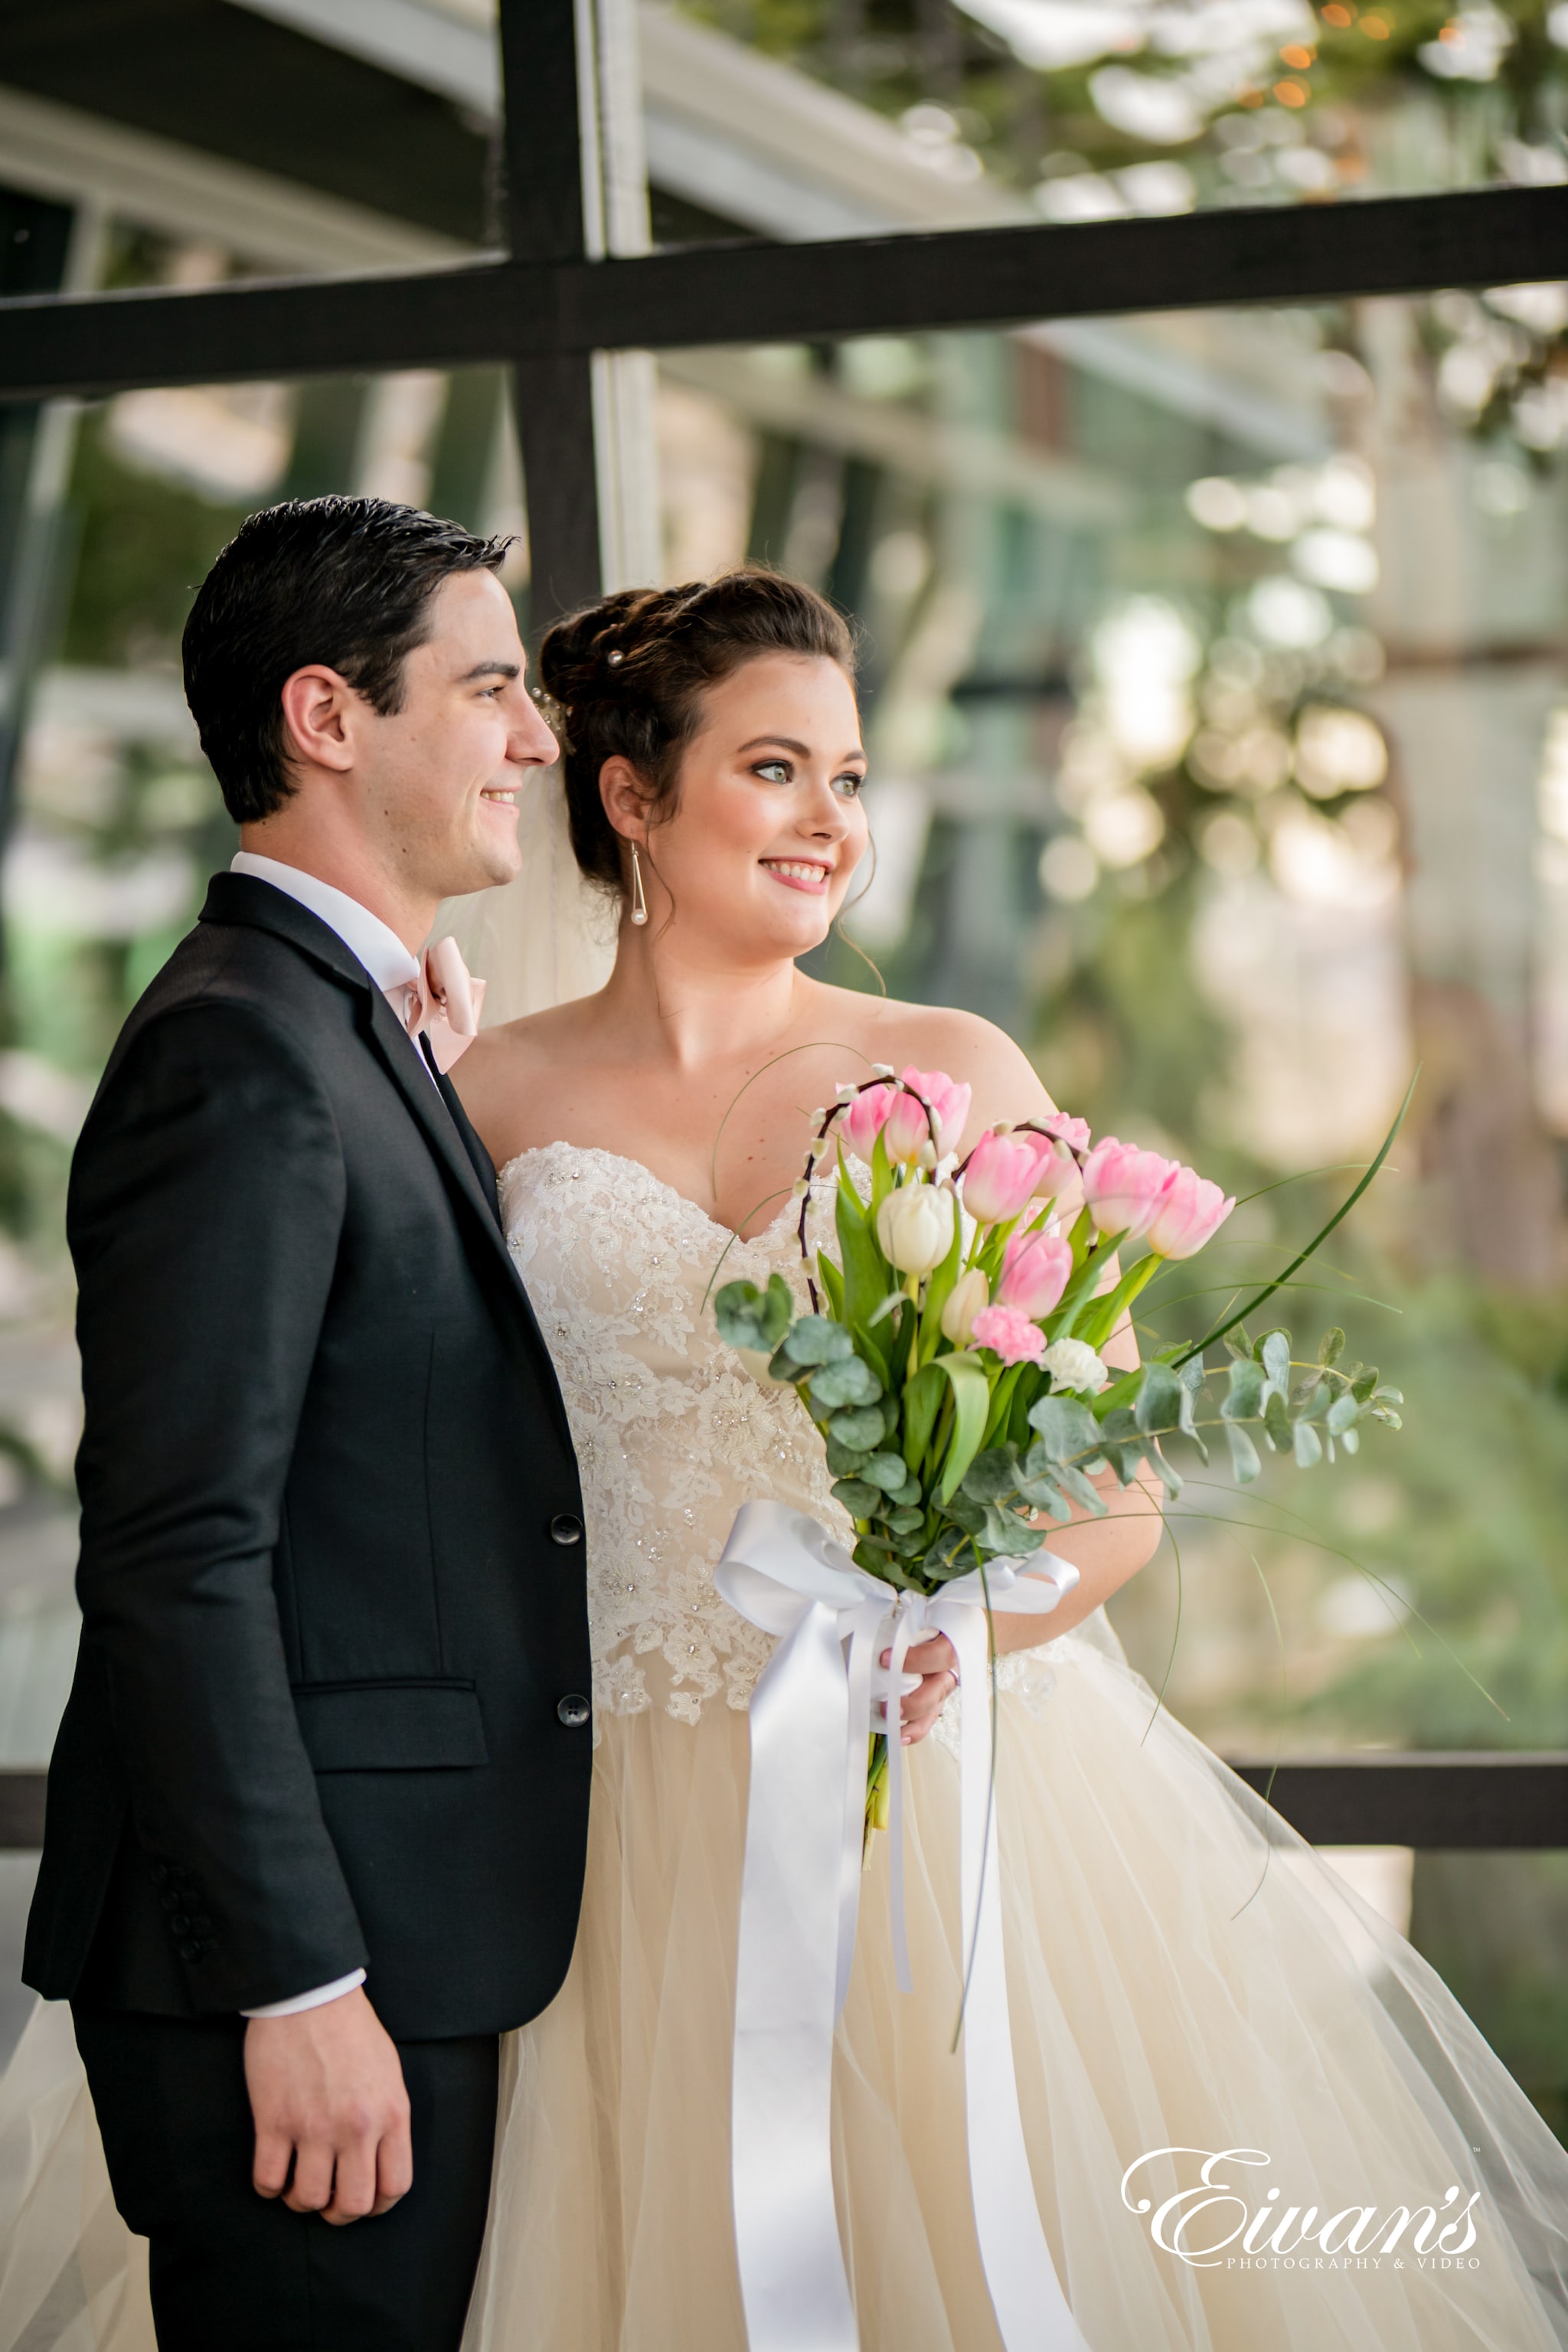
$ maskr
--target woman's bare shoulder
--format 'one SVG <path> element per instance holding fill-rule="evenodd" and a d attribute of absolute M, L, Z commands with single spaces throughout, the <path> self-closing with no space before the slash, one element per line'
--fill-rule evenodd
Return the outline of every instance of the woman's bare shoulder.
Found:
<path fill-rule="evenodd" d="M 847 989 L 826 990 L 845 1038 L 859 1045 L 870 1062 L 887 1063 L 900 1071 L 909 1064 L 926 1071 L 940 1070 L 973 1088 L 972 1129 L 1003 1119 L 1016 1121 L 1055 1108 L 1032 1062 L 1015 1040 L 994 1024 L 963 1008 L 920 1004 L 868 996 Z"/>
<path fill-rule="evenodd" d="M 529 1081 L 577 1060 L 585 1029 L 584 1008 L 595 1001 L 584 998 L 537 1012 L 483 1031 L 463 1054 L 452 1076 L 469 1116 L 482 1133 L 521 1102 L 530 1099 Z"/>

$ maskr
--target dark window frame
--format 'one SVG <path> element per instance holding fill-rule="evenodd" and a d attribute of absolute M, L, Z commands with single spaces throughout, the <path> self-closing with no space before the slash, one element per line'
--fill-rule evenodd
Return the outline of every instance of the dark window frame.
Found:
<path fill-rule="evenodd" d="M 585 235 L 573 0 L 500 0 L 509 253 L 446 268 L 87 296 L 33 296 L 0 300 L 0 402 L 103 397 L 137 387 L 505 362 L 512 366 L 533 562 L 532 625 L 598 593 L 602 578 L 590 362 L 595 351 L 792 341 L 1254 303 L 1285 304 L 1550 279 L 1568 275 L 1568 186 L 1472 191 L 1294 207 L 1236 208 L 1163 219 L 920 233 L 791 245 L 748 240 L 619 258 L 590 258 Z M 1322 1843 L 1406 1843 L 1422 1849 L 1568 1846 L 1568 1753 L 1367 1754 L 1236 1766 L 1306 1836 Z M 40 1843 L 44 1774 L 0 1771 L 0 1848 Z"/>

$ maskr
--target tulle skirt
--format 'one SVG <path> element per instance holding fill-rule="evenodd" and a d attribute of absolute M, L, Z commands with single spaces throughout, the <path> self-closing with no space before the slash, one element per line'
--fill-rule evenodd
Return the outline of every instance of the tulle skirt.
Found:
<path fill-rule="evenodd" d="M 999 1704 L 998 1795 L 1006 1960 L 1016 2071 L 1035 2192 L 1058 2273 L 1091 2352 L 1546 2352 L 1568 2346 L 1568 2157 L 1430 1968 L 1205 1748 L 1161 1709 L 1100 1616 L 1011 1670 Z M 464 2352 L 744 2352 L 728 2178 L 730 2038 L 748 1767 L 746 1717 L 718 1705 L 689 1725 L 658 1710 L 605 1721 L 597 1751 L 583 1923 L 567 1983 L 545 2014 L 505 2041 L 493 2202 Z M 908 1909 L 915 1992 L 897 1991 L 887 1913 L 887 1840 L 873 1841 L 853 1980 L 836 2050 L 834 2167 L 863 2352 L 999 2352 L 970 2214 L 961 2059 L 952 2052 L 960 1997 L 956 1753 L 937 1738 L 911 1752 Z M 153 2352 L 141 2249 L 114 2217 L 67 2014 L 41 2006 L 0 2089 L 0 2352 Z M 1245 2232 L 1234 2204 L 1195 2217 L 1186 2259 L 1156 2241 L 1151 2218 L 1210 2155 L 1239 2148 L 1264 2160 L 1215 2168 L 1267 2221 Z M 1424 2260 L 1412 2242 L 1428 2205 L 1443 2225 L 1476 2192 L 1473 2246 L 1445 2260 L 1429 2228 Z M 1404 2206 L 1412 2213 L 1392 2252 L 1373 2256 Z"/>

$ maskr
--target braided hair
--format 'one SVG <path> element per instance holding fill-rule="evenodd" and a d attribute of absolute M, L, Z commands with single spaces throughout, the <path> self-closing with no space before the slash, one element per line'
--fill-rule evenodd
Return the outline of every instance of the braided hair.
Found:
<path fill-rule="evenodd" d="M 617 897 L 626 895 L 625 845 L 605 813 L 598 782 L 605 761 L 619 754 L 634 768 L 642 784 L 650 824 L 673 815 L 681 750 L 700 727 L 703 694 L 750 660 L 771 653 L 833 660 L 854 680 L 855 642 L 845 620 L 815 589 L 763 568 L 746 566 L 702 582 L 670 588 L 620 591 L 553 624 L 542 640 L 538 662 L 543 688 L 558 709 L 571 841 L 581 871 Z"/>

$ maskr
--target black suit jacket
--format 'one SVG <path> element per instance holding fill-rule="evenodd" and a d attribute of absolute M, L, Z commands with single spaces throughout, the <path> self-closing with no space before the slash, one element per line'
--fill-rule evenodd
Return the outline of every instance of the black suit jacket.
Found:
<path fill-rule="evenodd" d="M 25 1978 L 40 1991 L 165 2014 L 233 2011 L 289 1997 L 365 1965 L 371 1999 L 395 2035 L 444 2037 L 513 2027 L 551 2000 L 570 1960 L 583 1877 L 592 1740 L 582 1509 L 574 1456 L 553 1372 L 496 1216 L 493 1171 L 448 1086 L 439 1089 L 358 960 L 314 915 L 257 877 L 216 877 L 198 924 L 134 1010 L 116 1046 L 76 1150 L 68 1204 L 87 1412 L 79 1452 L 81 1650 L 50 1773 L 46 1841 L 26 1946 Z"/>

